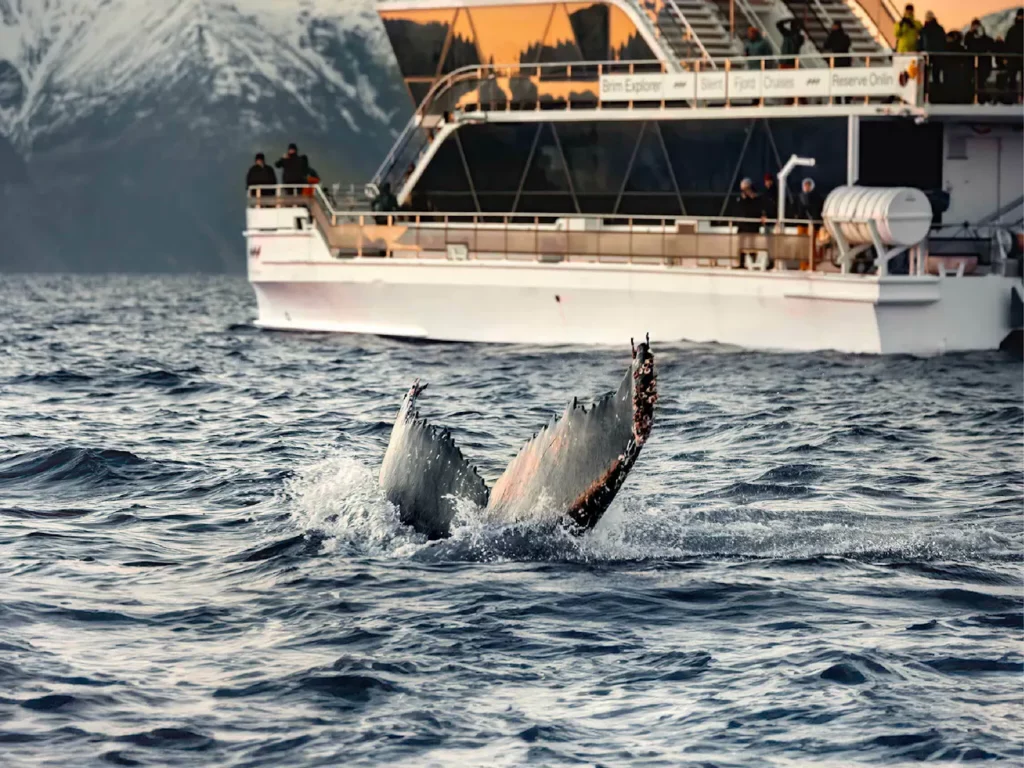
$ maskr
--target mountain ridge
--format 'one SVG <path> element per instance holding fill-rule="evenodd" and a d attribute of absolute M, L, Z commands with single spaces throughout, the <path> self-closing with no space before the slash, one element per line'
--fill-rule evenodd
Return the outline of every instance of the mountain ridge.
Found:
<path fill-rule="evenodd" d="M 307 0 L 283 3 L 267 0 L 53 0 L 0 0 L 0 204 L 0 229 L 9 234 L 0 245 L 0 270 L 55 269 L 78 271 L 241 271 L 246 263 L 240 233 L 244 225 L 243 178 L 255 150 L 275 157 L 289 141 L 298 141 L 325 179 L 358 182 L 368 175 L 411 110 L 382 27 L 369 0 L 359 0 L 338 11 L 338 2 Z M 48 211 L 43 238 L 38 213 L 28 216 L 25 211 Z"/>

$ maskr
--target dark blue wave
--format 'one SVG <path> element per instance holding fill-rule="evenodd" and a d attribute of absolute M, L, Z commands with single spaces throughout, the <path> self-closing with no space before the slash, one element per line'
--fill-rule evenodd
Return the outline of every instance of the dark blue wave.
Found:
<path fill-rule="evenodd" d="M 266 333 L 255 329 L 252 292 L 246 282 L 195 277 L 10 277 L 0 286 L 0 764 L 193 766 L 440 765 L 835 765 L 1020 761 L 1020 681 L 1024 666 L 1024 560 L 1021 367 L 992 353 L 935 358 L 749 353 L 708 345 L 657 345 L 660 399 L 653 436 L 606 518 L 587 536 L 465 513 L 450 540 L 429 543 L 400 526 L 375 477 L 400 397 L 417 376 L 431 384 L 423 412 L 449 428 L 489 480 L 564 403 L 614 386 L 629 350 L 413 343 L 362 336 Z"/>

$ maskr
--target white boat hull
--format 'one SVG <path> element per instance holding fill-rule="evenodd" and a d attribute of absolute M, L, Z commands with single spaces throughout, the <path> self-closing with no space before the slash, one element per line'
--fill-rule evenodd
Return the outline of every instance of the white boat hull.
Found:
<path fill-rule="evenodd" d="M 619 344 L 646 332 L 659 341 L 717 342 L 752 349 L 795 351 L 832 350 L 851 353 L 931 355 L 957 351 L 996 349 L 1010 331 L 1010 296 L 1016 279 L 1003 277 L 871 276 L 785 271 L 756 271 L 629 264 L 488 260 L 485 253 L 470 261 L 422 258 L 332 258 L 315 229 L 287 234 L 249 232 L 250 278 L 257 297 L 259 327 L 282 330 L 363 333 L 449 341 L 548 344 Z"/>

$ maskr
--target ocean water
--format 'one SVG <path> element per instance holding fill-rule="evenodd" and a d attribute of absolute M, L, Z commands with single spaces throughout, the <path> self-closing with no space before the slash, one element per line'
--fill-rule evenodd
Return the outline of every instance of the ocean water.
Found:
<path fill-rule="evenodd" d="M 430 382 L 422 411 L 447 427 L 490 480 L 565 401 L 611 390 L 628 365 L 629 347 L 598 350 L 411 343 L 377 338 L 262 332 L 251 327 L 255 303 L 244 279 L 14 277 L 0 284 L 0 766 L 208 766 L 459 765 L 742 766 L 955 764 L 985 759 L 1018 766 L 1022 761 L 1024 415 L 1021 365 L 994 353 L 927 359 L 747 353 L 720 347 L 654 344 L 661 396 L 651 439 L 610 511 L 593 532 L 578 539 L 556 530 L 484 525 L 466 513 L 450 540 L 430 543 L 401 527 L 374 478 L 401 395 L 416 376 Z"/>

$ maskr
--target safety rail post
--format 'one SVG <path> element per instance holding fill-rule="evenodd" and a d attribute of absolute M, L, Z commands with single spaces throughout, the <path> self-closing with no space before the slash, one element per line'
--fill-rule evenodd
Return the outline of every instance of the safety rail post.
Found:
<path fill-rule="evenodd" d="M 365 222 L 365 216 L 361 214 L 358 216 L 359 224 L 359 233 L 357 239 L 357 257 L 360 258 L 363 256 L 363 241 Z"/>
<path fill-rule="evenodd" d="M 809 267 L 808 271 L 813 272 L 815 268 L 816 244 L 816 237 L 815 224 L 812 220 L 809 225 L 809 257 L 808 261 Z"/>
<path fill-rule="evenodd" d="M 871 59 L 870 55 L 865 55 L 864 60 L 865 58 L 865 69 L 869 69 L 871 65 Z M 864 99 L 864 104 L 866 105 L 870 103 L 870 98 L 867 94 L 863 97 Z"/>
<path fill-rule="evenodd" d="M 416 228 L 416 237 L 415 242 L 417 258 L 422 258 L 421 235 L 420 236 L 422 218 L 420 214 L 417 213 L 415 218 Z"/>
<path fill-rule="evenodd" d="M 762 86 L 761 91 L 761 95 L 758 101 L 758 105 L 761 107 L 765 106 L 765 102 L 763 94 L 763 81 L 764 73 L 766 70 L 766 60 L 763 56 L 761 59 Z"/>
<path fill-rule="evenodd" d="M 503 257 L 506 262 L 509 258 L 509 245 L 508 241 L 509 215 L 506 214 L 502 216 L 503 222 L 503 242 L 504 246 L 503 251 Z"/>
<path fill-rule="evenodd" d="M 979 79 L 979 58 L 976 54 L 973 58 L 973 65 L 972 80 L 974 85 L 973 89 L 973 104 L 979 104 L 979 92 L 981 88 L 981 83 Z"/>
<path fill-rule="evenodd" d="M 628 230 L 628 239 L 627 241 L 628 253 L 627 257 L 629 265 L 633 263 L 633 217 L 629 217 L 627 220 Z"/>

